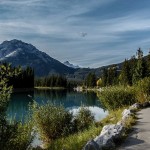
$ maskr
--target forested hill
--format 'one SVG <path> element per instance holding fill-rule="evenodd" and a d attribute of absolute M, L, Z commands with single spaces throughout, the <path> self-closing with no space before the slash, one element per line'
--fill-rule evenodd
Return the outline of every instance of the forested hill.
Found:
<path fill-rule="evenodd" d="M 73 75 L 69 75 L 70 78 L 74 76 L 76 79 L 85 79 L 86 77 L 89 73 L 93 73 L 98 77 L 100 77 L 102 74 L 104 69 L 107 69 L 112 67 L 116 67 L 118 72 L 120 72 L 122 68 L 124 61 L 124 59 L 122 62 L 114 64 L 111 64 L 109 65 L 96 68 L 91 69 L 93 68 L 81 68 L 77 69 Z M 148 55 L 147 55 L 142 58 L 146 60 L 148 59 Z M 130 61 L 135 58 L 137 57 L 134 56 L 129 59 L 128 60 Z"/>

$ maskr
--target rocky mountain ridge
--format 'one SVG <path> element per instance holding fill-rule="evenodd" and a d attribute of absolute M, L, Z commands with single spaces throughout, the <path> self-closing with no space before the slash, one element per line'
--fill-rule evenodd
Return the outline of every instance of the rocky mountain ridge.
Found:
<path fill-rule="evenodd" d="M 6 62 L 10 63 L 14 66 L 18 66 L 19 65 L 23 67 L 29 66 L 34 68 L 36 77 L 37 76 L 45 76 L 51 74 L 64 74 L 62 75 L 70 74 L 74 73 L 75 69 L 71 68 L 67 66 L 55 59 L 51 57 L 44 52 L 38 50 L 37 48 L 30 44 L 15 39 L 10 41 L 5 41 L 1 44 L 0 45 L 0 61 L 2 62 Z"/>

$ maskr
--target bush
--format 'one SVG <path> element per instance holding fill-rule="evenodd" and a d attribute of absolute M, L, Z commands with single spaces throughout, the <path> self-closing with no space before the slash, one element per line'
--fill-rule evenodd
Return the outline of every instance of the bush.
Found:
<path fill-rule="evenodd" d="M 74 119 L 74 126 L 75 130 L 79 131 L 83 131 L 84 129 L 88 129 L 90 125 L 92 125 L 94 122 L 94 117 L 90 110 L 88 108 L 82 107 L 81 107 L 79 111 L 76 115 Z"/>
<path fill-rule="evenodd" d="M 101 103 L 102 101 L 103 106 L 107 108 L 109 110 L 114 110 L 118 108 L 124 107 L 130 105 L 131 105 L 136 102 L 136 92 L 135 88 L 131 87 L 117 86 L 113 86 L 115 87 L 109 87 L 103 88 L 102 92 L 99 95 Z"/>
<path fill-rule="evenodd" d="M 138 101 L 142 103 L 142 102 L 149 101 L 150 99 L 150 77 L 145 77 L 147 78 L 142 79 L 137 82 L 137 86 L 136 84 L 138 90 L 137 91 L 137 97 Z"/>
<path fill-rule="evenodd" d="M 7 148 L 13 150 L 23 150 L 28 149 L 33 139 L 33 135 L 31 135 L 32 130 L 32 126 L 30 122 L 30 121 L 27 123 L 23 123 L 25 124 L 19 123 L 17 123 L 16 126 L 13 125 L 15 129 L 14 136 L 10 138 L 9 144 L 7 144 Z"/>
<path fill-rule="evenodd" d="M 33 118 L 35 126 L 43 141 L 48 142 L 58 138 L 64 136 L 68 135 L 71 131 L 72 133 L 72 115 L 69 111 L 65 110 L 65 108 L 61 106 L 56 106 L 52 104 L 48 103 L 43 106 L 39 106 L 38 104 L 35 104 L 33 110 Z"/>
<path fill-rule="evenodd" d="M 90 139 L 94 139 L 95 137 L 99 135 L 104 125 L 111 124 L 116 124 L 122 117 L 122 111 L 125 109 L 121 109 L 113 111 L 107 116 L 107 117 L 99 122 L 95 123 L 97 124 L 95 125 L 90 126 L 90 128 L 81 132 L 76 133 L 68 136 L 67 137 L 58 139 L 49 144 L 48 149 L 49 150 L 81 150 Z"/>
<path fill-rule="evenodd" d="M 9 122 L 7 118 L 7 113 L 6 113 L 9 101 L 10 96 L 12 92 L 12 87 L 7 85 L 8 82 L 10 77 L 13 77 L 19 74 L 20 70 L 19 68 L 13 69 L 10 64 L 0 64 L 0 103 L 0 149 L 5 150 L 24 150 L 28 148 L 32 139 L 31 132 L 30 132 L 32 128 L 29 127 L 31 126 L 26 126 L 19 123 L 13 120 L 12 122 Z"/>

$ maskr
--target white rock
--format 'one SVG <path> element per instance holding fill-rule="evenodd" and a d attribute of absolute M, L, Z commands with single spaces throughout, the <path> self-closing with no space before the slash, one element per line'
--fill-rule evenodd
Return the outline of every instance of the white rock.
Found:
<path fill-rule="evenodd" d="M 132 113 L 130 109 L 125 109 L 122 113 L 122 120 L 126 120 L 128 118 L 132 115 Z"/>
<path fill-rule="evenodd" d="M 115 141 L 116 141 L 121 137 L 122 133 L 122 132 L 124 128 L 122 125 L 116 125 L 112 124 L 114 125 L 108 125 L 104 126 L 102 130 L 100 135 L 95 138 L 94 141 L 99 145 L 99 149 L 100 148 L 106 147 L 105 148 L 115 147 Z"/>
<path fill-rule="evenodd" d="M 130 108 L 131 109 L 139 109 L 140 108 L 140 104 L 138 103 L 133 104 Z"/>
<path fill-rule="evenodd" d="M 132 115 L 131 110 L 127 109 L 125 109 L 122 113 L 123 116 L 127 115 L 131 115 L 131 113 Z"/>
<path fill-rule="evenodd" d="M 109 135 L 108 135 L 105 134 L 101 135 L 95 138 L 94 141 L 99 145 L 99 149 L 101 149 L 105 147 L 106 148 L 115 147 L 115 145 L 113 141 L 111 136 Z"/>

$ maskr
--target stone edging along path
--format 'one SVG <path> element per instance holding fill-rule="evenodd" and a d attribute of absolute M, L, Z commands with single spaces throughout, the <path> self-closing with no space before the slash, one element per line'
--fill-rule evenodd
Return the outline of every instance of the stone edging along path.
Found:
<path fill-rule="evenodd" d="M 117 142 L 121 139 L 124 133 L 126 127 L 125 126 L 127 120 L 137 109 L 144 108 L 150 106 L 150 102 L 146 102 L 142 104 L 136 103 L 131 106 L 130 107 L 129 109 L 125 109 L 122 113 L 122 118 L 117 124 L 113 124 L 104 126 L 99 136 L 96 137 L 96 138 L 89 141 L 87 143 L 84 147 L 83 150 L 96 150 L 109 149 L 113 149 L 117 146 Z"/>

